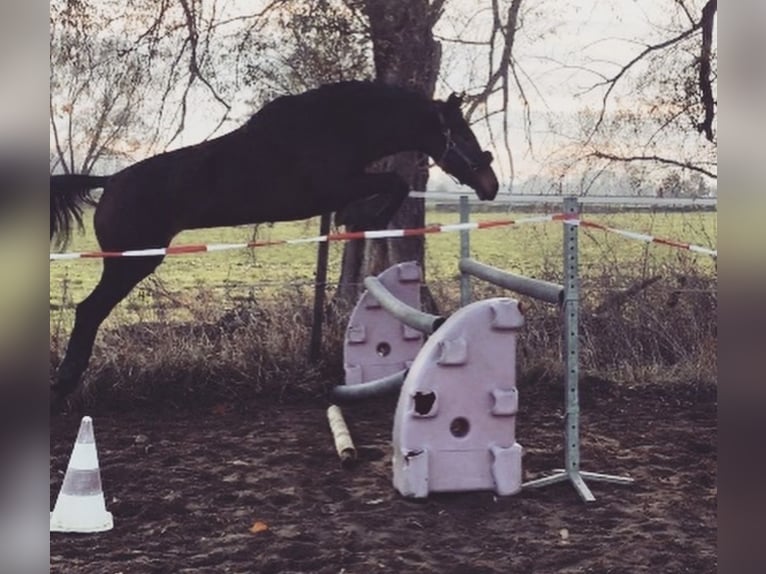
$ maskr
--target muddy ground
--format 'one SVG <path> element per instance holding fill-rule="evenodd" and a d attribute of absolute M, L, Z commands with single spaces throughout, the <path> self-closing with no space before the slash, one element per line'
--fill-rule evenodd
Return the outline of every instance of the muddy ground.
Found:
<path fill-rule="evenodd" d="M 492 492 L 440 494 L 423 501 L 404 500 L 392 487 L 389 449 L 395 400 L 343 408 L 360 456 L 354 468 L 342 469 L 335 454 L 323 403 L 293 405 L 266 402 L 250 405 L 217 405 L 205 411 L 183 412 L 73 413 L 56 417 L 51 422 L 51 509 L 57 497 L 82 413 L 93 415 L 104 493 L 115 523 L 112 531 L 94 535 L 51 534 L 51 571 L 57 573 L 270 573 L 311 572 L 331 574 L 410 573 L 716 573 L 716 516 L 717 426 L 715 389 L 696 385 L 649 385 L 631 388 L 589 378 L 581 383 L 582 469 L 634 477 L 635 484 L 627 486 L 590 482 L 597 501 L 585 505 L 567 482 L 498 499 Z M 563 465 L 561 382 L 538 380 L 521 387 L 516 436 L 525 449 L 523 467 L 526 481 Z"/>

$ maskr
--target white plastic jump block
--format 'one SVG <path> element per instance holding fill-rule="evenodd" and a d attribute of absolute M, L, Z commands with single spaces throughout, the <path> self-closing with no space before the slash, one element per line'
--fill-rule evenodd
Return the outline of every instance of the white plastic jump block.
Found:
<path fill-rule="evenodd" d="M 423 345 L 424 335 L 418 331 L 405 325 L 381 307 L 377 300 L 369 292 L 365 292 L 357 303 L 351 315 L 344 339 L 344 357 L 345 383 L 350 385 L 363 383 L 381 378 L 403 370 L 409 367 Z M 420 310 L 420 290 L 422 274 L 420 266 L 414 262 L 405 262 L 390 267 L 376 277 L 397 299 L 410 306 Z"/>
<path fill-rule="evenodd" d="M 521 462 L 522 447 L 515 441 L 515 417 L 519 406 L 516 385 L 516 355 L 517 333 L 525 322 L 516 301 L 509 298 L 495 298 L 473 303 L 454 313 L 428 340 L 413 363 L 401 391 L 395 415 L 393 434 L 393 482 L 396 489 L 405 497 L 426 497 L 429 493 L 480 490 L 494 490 L 499 496 L 520 492 L 522 483 Z"/>

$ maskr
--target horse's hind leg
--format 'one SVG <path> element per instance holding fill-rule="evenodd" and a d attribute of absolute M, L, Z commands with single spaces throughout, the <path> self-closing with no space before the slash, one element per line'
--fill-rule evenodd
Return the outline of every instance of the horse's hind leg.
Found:
<path fill-rule="evenodd" d="M 151 273 L 161 262 L 164 257 L 125 257 L 104 260 L 102 275 L 99 282 L 90 295 L 79 304 L 76 309 L 75 325 L 71 334 L 66 353 L 57 373 L 57 381 L 52 385 L 51 408 L 54 412 L 63 407 L 67 397 L 75 390 L 89 362 L 97 332 L 101 324 L 111 311 L 140 281 Z"/>

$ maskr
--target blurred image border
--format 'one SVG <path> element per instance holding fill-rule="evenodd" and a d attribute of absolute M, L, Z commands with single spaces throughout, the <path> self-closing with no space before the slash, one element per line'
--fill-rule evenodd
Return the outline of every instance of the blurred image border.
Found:
<path fill-rule="evenodd" d="M 763 523 L 766 495 L 762 487 L 766 465 L 762 438 L 766 433 L 766 384 L 764 380 L 763 355 L 766 350 L 764 288 L 766 276 L 766 228 L 762 222 L 766 211 L 766 147 L 763 142 L 766 119 L 766 65 L 762 57 L 766 50 L 766 39 L 762 31 L 766 25 L 766 4 L 755 0 L 724 4 L 719 22 L 718 43 L 720 54 L 719 100 L 724 103 L 720 121 L 719 243 L 720 263 L 719 344 L 719 514 L 719 572 L 733 573 L 764 572 L 766 559 L 761 551 L 764 536 Z"/>
<path fill-rule="evenodd" d="M 49 477 L 49 446 L 45 333 L 46 314 L 41 304 L 48 275 L 42 255 L 44 232 L 48 217 L 46 209 L 48 150 L 48 3 L 40 0 L 11 0 L 0 4 L 0 112 L 0 263 L 3 268 L 0 290 L 2 315 L 0 319 L 0 474 L 0 572 L 44 572 L 50 568 L 48 527 Z"/>

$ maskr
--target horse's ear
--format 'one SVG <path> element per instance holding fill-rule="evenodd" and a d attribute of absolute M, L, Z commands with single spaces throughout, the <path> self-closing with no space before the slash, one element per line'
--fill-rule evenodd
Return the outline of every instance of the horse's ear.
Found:
<path fill-rule="evenodd" d="M 459 109 L 463 103 L 464 93 L 458 94 L 453 92 L 448 98 L 447 102 L 448 106 L 453 107 L 451 108 Z"/>

